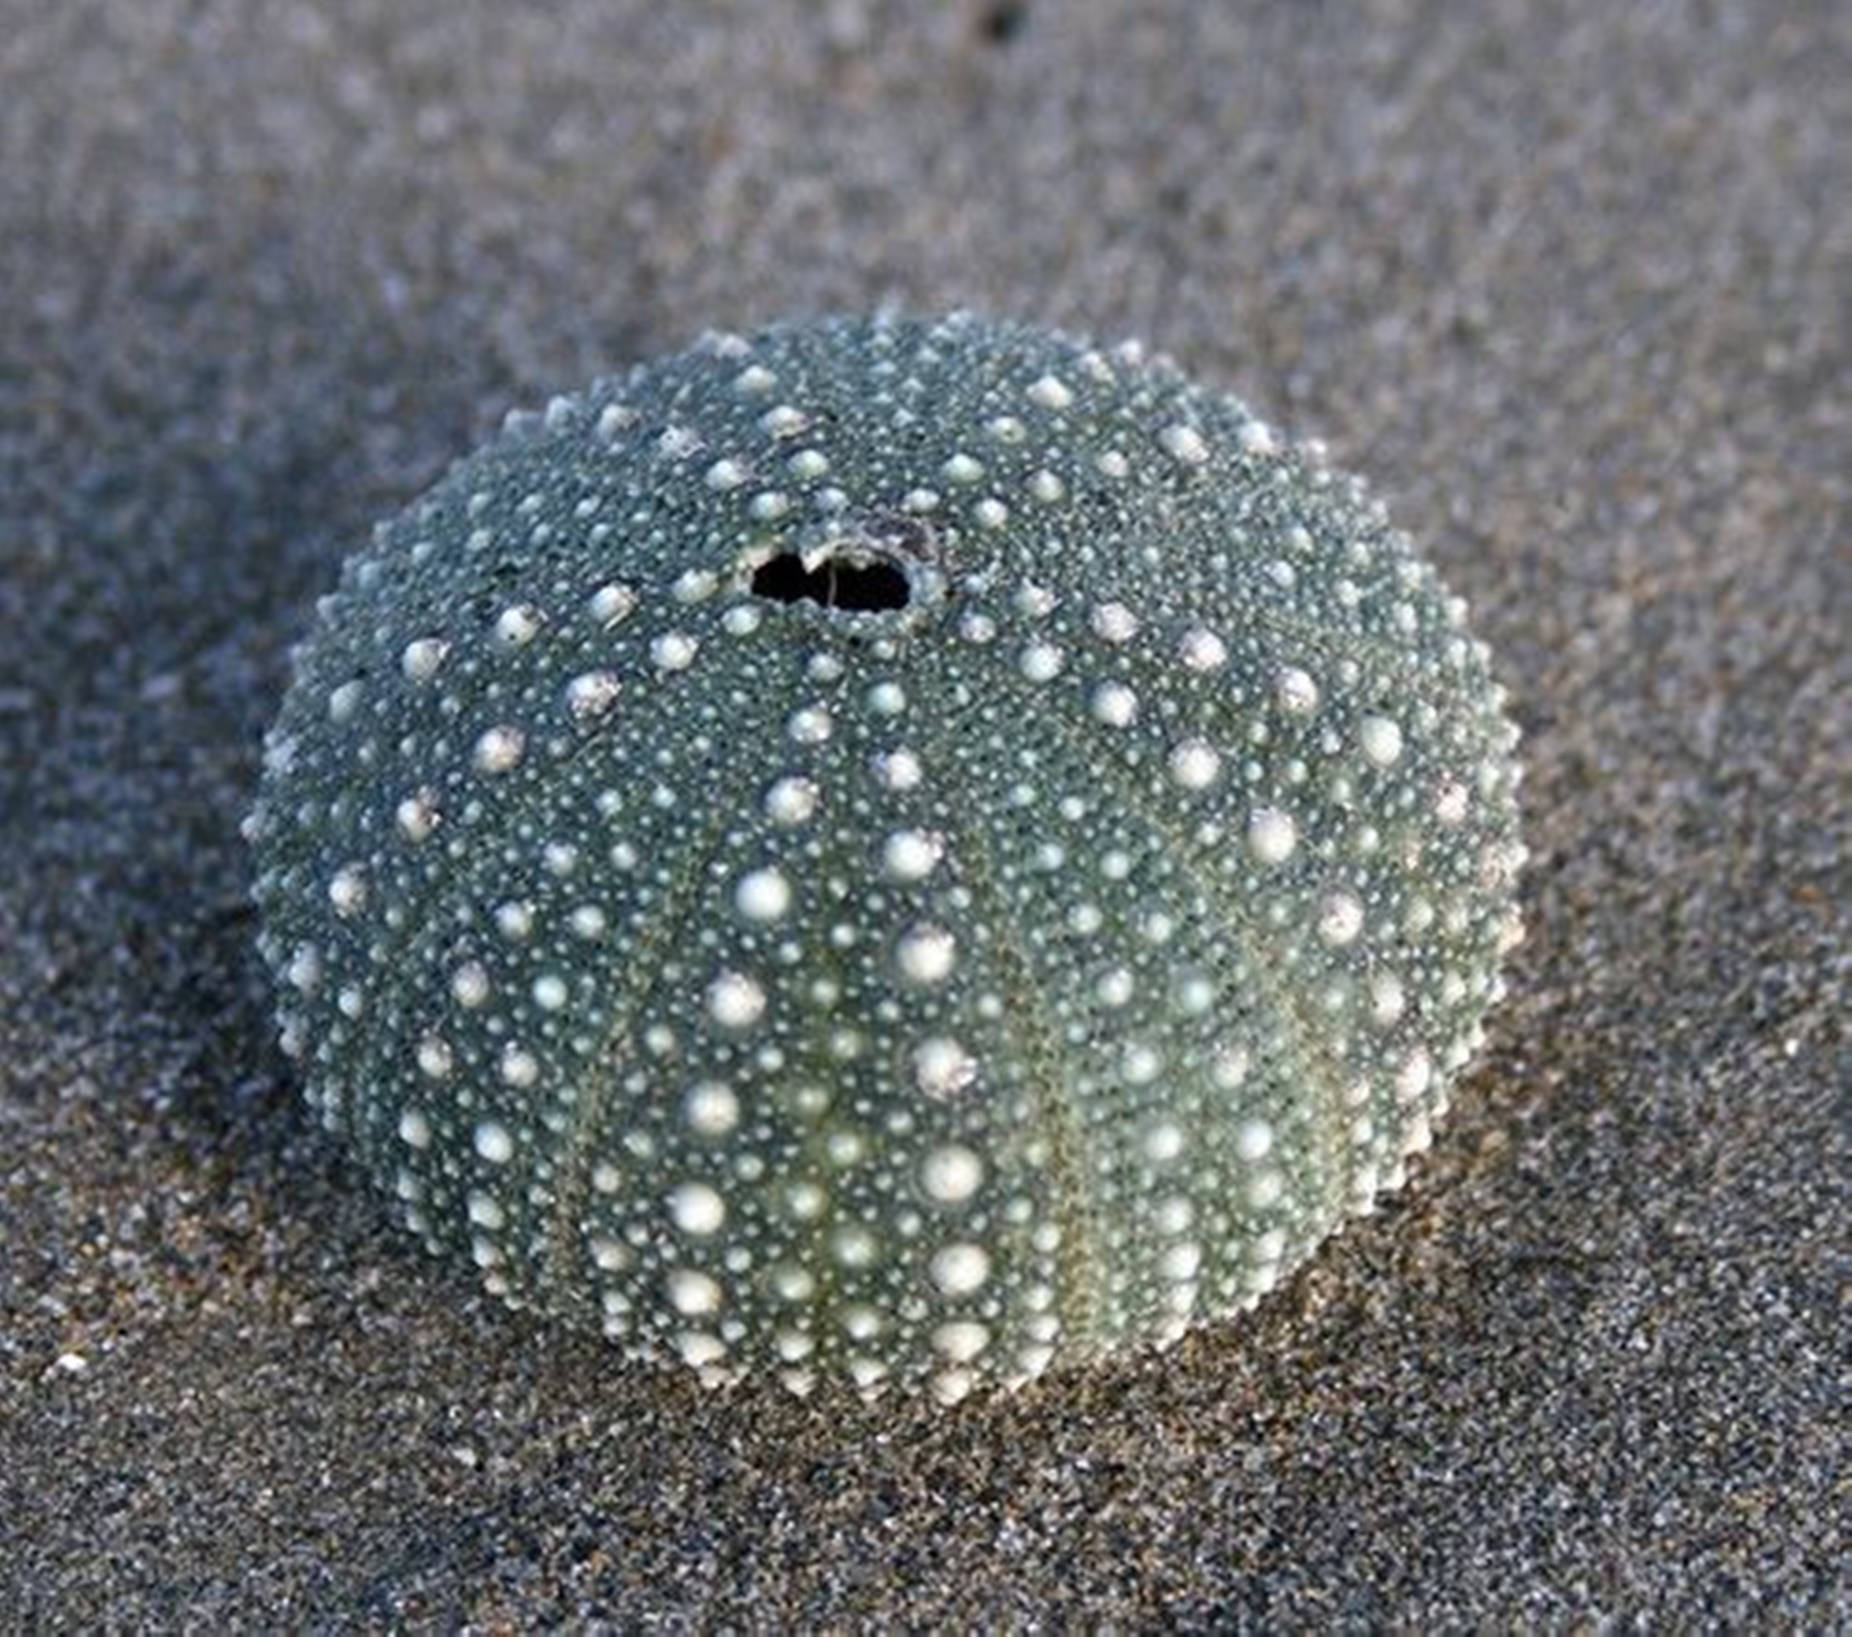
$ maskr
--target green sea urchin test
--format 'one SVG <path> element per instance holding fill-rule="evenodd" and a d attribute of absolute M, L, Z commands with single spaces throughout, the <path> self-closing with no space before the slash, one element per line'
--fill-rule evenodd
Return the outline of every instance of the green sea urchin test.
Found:
<path fill-rule="evenodd" d="M 301 1062 L 310 1098 L 430 1245 L 470 1255 L 495 1294 L 602 1330 L 635 1357 L 684 1359 L 712 1380 L 769 1370 L 798 1391 L 824 1379 L 930 1388 L 942 1398 L 1181 1331 L 1254 1303 L 1343 1220 L 1400 1183 L 1476 1045 L 1517 920 L 1516 735 L 1463 613 L 1359 484 L 1134 346 L 1100 351 L 1055 334 L 958 315 L 938 322 L 842 320 L 721 338 L 550 405 L 459 465 L 350 561 L 301 647 L 248 827 L 285 1048 Z"/>

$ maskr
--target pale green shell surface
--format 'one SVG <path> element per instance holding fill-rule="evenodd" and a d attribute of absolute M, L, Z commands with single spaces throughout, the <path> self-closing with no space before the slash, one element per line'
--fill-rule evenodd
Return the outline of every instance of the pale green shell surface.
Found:
<path fill-rule="evenodd" d="M 1516 735 L 1463 611 L 1360 486 L 1159 360 L 961 315 L 939 321 L 836 321 L 720 338 L 553 404 L 460 464 L 350 561 L 299 651 L 248 828 L 285 1043 L 312 1100 L 429 1245 L 471 1256 L 494 1293 L 601 1330 L 635 1357 L 684 1359 L 712 1380 L 770 1371 L 798 1391 L 824 1379 L 930 1388 L 942 1398 L 1181 1331 L 1253 1304 L 1346 1217 L 1400 1183 L 1477 1042 L 1517 920 Z"/>

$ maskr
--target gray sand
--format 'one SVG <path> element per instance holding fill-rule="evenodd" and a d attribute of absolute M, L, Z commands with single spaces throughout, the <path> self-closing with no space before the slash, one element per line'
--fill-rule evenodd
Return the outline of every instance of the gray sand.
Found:
<path fill-rule="evenodd" d="M 0 1457 L 0 1623 L 7 1628 L 526 1626 L 597 1614 L 622 1627 L 1482 1626 L 1612 1619 L 1820 1630 L 1852 1623 L 1846 1566 L 1847 891 L 1852 15 L 1843 5 L 1253 4 L 557 4 L 527 23 L 473 1 L 285 6 L 14 2 L 0 7 Z M 957 1409 L 699 1390 L 502 1311 L 396 1234 L 305 1115 L 270 1036 L 237 829 L 292 641 L 343 553 L 501 415 L 699 332 L 879 303 L 968 306 L 1156 344 L 1370 476 L 1475 611 L 1527 730 L 1528 922 L 1490 1043 L 1411 1191 L 1346 1234 L 1256 1314 L 1173 1349 Z"/>

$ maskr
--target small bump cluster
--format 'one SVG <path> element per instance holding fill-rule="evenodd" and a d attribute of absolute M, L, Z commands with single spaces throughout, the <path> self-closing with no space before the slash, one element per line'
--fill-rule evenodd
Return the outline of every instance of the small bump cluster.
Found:
<path fill-rule="evenodd" d="M 1478 1041 L 1517 922 L 1516 735 L 1464 613 L 1360 484 L 1159 358 L 963 316 L 828 322 L 718 337 L 511 422 L 353 556 L 299 649 L 248 827 L 283 1040 L 324 1123 L 342 1134 L 429 1247 L 468 1256 L 496 1295 L 598 1328 L 635 1358 L 684 1360 L 711 1381 L 769 1372 L 798 1392 L 824 1380 L 930 1390 L 947 1401 L 1250 1307 L 1341 1222 L 1401 1183 Z"/>

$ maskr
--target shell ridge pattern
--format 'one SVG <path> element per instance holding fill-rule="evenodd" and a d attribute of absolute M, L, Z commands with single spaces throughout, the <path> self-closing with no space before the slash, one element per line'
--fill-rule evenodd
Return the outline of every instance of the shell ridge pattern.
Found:
<path fill-rule="evenodd" d="M 545 1014 L 559 977 L 546 973 L 531 986 L 537 998 L 513 1002 L 540 1026 L 524 1030 L 517 1021 L 505 1036 L 500 1059 L 475 1065 L 480 1080 L 575 1091 L 571 1122 L 530 1119 L 522 1133 L 516 1119 L 478 1093 L 477 1109 L 546 1148 L 539 1185 L 519 1203 L 488 1193 L 498 1163 L 478 1155 L 465 1200 L 497 1199 L 495 1213 L 521 1226 L 531 1208 L 534 1219 L 526 1232 L 535 1262 L 567 1268 L 585 1260 L 581 1247 L 566 1247 L 585 1188 L 588 1149 L 597 1139 L 594 1122 L 613 1083 L 605 1072 L 620 1058 L 613 1045 L 660 976 L 648 959 L 676 905 L 674 881 L 632 925 L 635 954 L 615 970 L 613 982 L 577 1039 L 551 1040 Z M 600 793 L 574 787 L 575 765 L 591 754 L 647 739 L 647 726 L 606 722 L 580 734 L 548 764 L 549 784 L 515 790 L 489 821 L 471 831 L 479 862 L 459 873 L 450 892 L 428 902 L 399 942 L 383 946 L 379 965 L 389 968 L 396 953 L 462 973 L 482 973 L 475 981 L 497 996 L 514 988 L 500 976 L 501 956 L 510 946 L 533 947 L 532 922 L 545 919 L 550 899 L 598 877 L 596 859 L 562 856 L 543 838 L 552 833 L 561 789 L 581 795 L 580 806 L 597 806 Z M 675 855 L 682 877 L 698 874 L 709 846 L 728 826 L 723 803 L 693 841 L 680 844 Z M 441 1016 L 419 1018 L 416 1042 L 444 1041 Z M 491 1265 L 490 1276 L 509 1282 L 498 1294 L 527 1299 L 526 1282 Z M 482 935 L 471 938 L 463 912 L 472 904 L 488 906 L 488 914 L 473 917 Z M 581 891 L 581 913 L 602 912 L 599 902 Z M 616 753 L 620 762 L 636 764 L 646 760 L 633 749 Z M 523 1258 L 505 1258 L 509 1271 L 525 1267 Z M 564 1070 L 575 1062 L 585 1067 L 568 1081 Z M 390 1131 L 379 1134 L 387 1145 L 396 1140 Z M 536 855 L 549 861 L 534 869 Z"/>
<path fill-rule="evenodd" d="M 352 557 L 301 645 L 248 827 L 283 1036 L 325 1125 L 350 1133 L 363 1161 L 427 1245 L 468 1254 L 490 1292 L 598 1329 L 637 1359 L 679 1359 L 713 1382 L 766 1371 L 789 1387 L 926 1388 L 946 1401 L 1251 1307 L 1343 1219 L 1402 1182 L 1478 1043 L 1518 926 L 1515 730 L 1464 612 L 1360 483 L 1285 445 L 1238 400 L 1198 389 L 1168 359 L 957 315 L 818 322 L 702 342 L 516 416 Z"/>
<path fill-rule="evenodd" d="M 981 811 L 950 820 L 969 853 L 978 898 L 996 910 L 996 936 L 1006 979 L 1014 976 L 1013 992 L 1023 998 L 1030 1021 L 1030 1081 L 1034 1088 L 1037 1112 L 1047 1121 L 1051 1204 L 1063 1242 L 1074 1245 L 1058 1275 L 1065 1329 L 1079 1348 L 1093 1348 L 1111 1340 L 1099 1261 L 1084 1230 L 1099 1214 L 1087 1173 L 1095 1156 L 1072 1093 L 1050 1071 L 1064 1059 L 1050 1004 L 1031 958 L 1014 930 L 1013 917 L 996 888 L 994 864 L 984 837 Z"/>
<path fill-rule="evenodd" d="M 502 860 L 524 831 L 532 831 L 561 786 L 571 783 L 575 763 L 620 740 L 621 732 L 606 717 L 587 728 L 563 719 L 548 724 L 571 738 L 556 750 L 540 734 L 527 734 L 521 753 L 522 762 L 547 757 L 548 785 L 517 778 L 486 818 L 469 821 L 480 876 L 493 879 L 505 869 Z M 465 872 L 452 881 L 449 895 L 402 903 L 371 951 L 374 967 L 387 968 L 396 952 L 413 948 L 439 932 L 452 905 L 478 900 L 483 882 Z M 545 637 L 504 658 L 507 666 L 489 683 L 498 697 L 519 696 L 541 662 Z M 469 744 L 455 746 L 449 762 L 457 776 L 443 783 L 436 795 L 440 809 L 468 807 Z M 389 808 L 396 791 L 387 791 L 375 819 L 358 818 L 356 829 L 393 833 Z M 488 712 L 462 725 L 463 740 L 491 733 L 501 713 L 492 706 Z M 490 449 L 499 451 L 534 440 L 534 433 L 507 433 Z M 415 850 L 406 836 L 396 835 L 393 844 Z M 557 701 L 548 710 L 565 715 Z"/>
<path fill-rule="evenodd" d="M 1345 1081 L 1341 1066 L 1331 1054 L 1310 1014 L 1309 1004 L 1278 979 L 1265 930 L 1254 924 L 1248 906 L 1217 883 L 1200 857 L 1197 842 L 1151 807 L 1137 785 L 1125 779 L 1114 761 L 1089 757 L 1094 779 L 1110 786 L 1123 811 L 1164 842 L 1173 866 L 1191 885 L 1202 902 L 1216 910 L 1219 922 L 1247 958 L 1240 964 L 1247 979 L 1282 1018 L 1290 1020 L 1292 1037 L 1301 1049 L 1296 1060 L 1302 1069 L 1315 1072 L 1326 1094 L 1335 1098 Z M 1341 1170 L 1341 1155 L 1333 1142 L 1331 1151 L 1317 1155 L 1307 1167 L 1309 1173 L 1335 1182 Z M 1056 713 L 1041 713 L 1033 718 L 1039 728 L 1070 741 L 1072 730 Z M 1326 1188 L 1327 1203 L 1334 1208 L 1339 1197 L 1336 1188 Z M 1321 1129 L 1319 1136 L 1336 1136 Z"/>
<path fill-rule="evenodd" d="M 585 1235 L 584 1207 L 606 1128 L 602 1117 L 621 1070 L 641 1067 L 633 1032 L 662 976 L 654 958 L 675 930 L 675 917 L 700 885 L 702 875 L 721 850 L 737 801 L 716 802 L 709 820 L 682 843 L 675 868 L 636 938 L 626 967 L 637 972 L 639 981 L 623 990 L 613 1003 L 598 1042 L 587 1058 L 598 1069 L 585 1082 L 589 1089 L 574 1108 L 575 1119 L 559 1154 L 560 1179 L 549 1248 L 549 1263 L 565 1271 L 585 1260 L 584 1247 L 570 1238 Z M 735 799 L 761 769 L 749 762 L 722 787 Z"/>
<path fill-rule="evenodd" d="M 1188 1267 L 1190 1276 L 1177 1278 L 1164 1293 L 1171 1308 L 1189 1312 L 1198 1300 L 1196 1273 L 1214 1274 L 1191 1263 L 1199 1242 L 1186 1236 L 1197 1215 L 1215 1212 L 1214 1187 L 1195 1187 L 1177 1176 L 1176 1123 L 1163 1120 L 1143 1130 L 1103 1128 L 1118 1139 L 1111 1175 L 1136 1174 L 1141 1188 L 1115 1188 L 1110 1201 L 1090 1201 L 1087 1214 L 1117 1238 L 1121 1261 L 1151 1268 L 1156 1279 L 1166 1267 Z M 1096 782 L 1114 793 L 1118 815 L 1159 844 L 1147 850 L 1163 856 L 1166 875 L 1181 877 L 1190 890 L 1192 913 L 1154 912 L 1147 924 L 1154 936 L 1159 922 L 1175 919 L 1193 927 L 1213 925 L 1220 937 L 1232 937 L 1239 949 L 1242 918 L 1205 876 L 1187 839 L 1157 819 L 1109 759 L 1085 758 Z M 1321 1237 L 1342 1176 L 1341 1154 L 1336 1149 L 1336 1122 L 1315 1121 L 1298 1144 L 1294 1181 L 1315 1183 L 1313 1194 L 1293 1191 L 1301 1206 L 1317 1205 L 1313 1236 Z M 1291 1026 L 1275 1033 L 1267 1054 L 1287 1077 L 1312 1084 L 1306 1053 L 1316 1032 L 1289 1007 L 1284 1018 Z M 1102 1326 L 1108 1340 L 1151 1326 L 1164 1332 L 1180 1329 L 1159 1302 L 1142 1312 L 1108 1301 Z M 1151 1079 L 1142 1065 L 1150 1043 L 1133 1039 L 1122 1063 L 1108 1067 L 1094 1082 L 1077 1081 L 1097 1106 L 1104 1086 L 1116 1073 L 1140 1085 Z M 1266 961 L 1246 960 L 1239 969 L 1264 1001 L 1274 998 L 1276 987 Z M 1057 712 L 1021 710 L 1018 719 L 1064 739 L 1070 731 Z M 1096 907 L 1083 898 L 1072 904 L 1068 918 L 1091 934 L 1098 918 Z M 1342 1078 L 1323 1054 L 1312 1061 L 1322 1070 L 1322 1087 L 1334 1101 Z M 1182 1058 L 1185 1020 L 1172 1016 L 1157 1033 L 1178 1036 L 1166 1047 Z M 1141 1146 L 1162 1145 L 1164 1164 L 1139 1172 Z M 1223 1279 L 1236 1282 L 1245 1270 L 1222 1268 Z M 1064 873 L 1081 862 L 1070 855 L 1060 862 Z M 1198 1017 L 1209 1008 L 1193 999 L 1189 1011 Z M 1212 917 L 1201 913 L 1205 906 L 1224 911 Z M 1074 996 L 1067 996 L 1066 1012 L 1076 1011 Z M 1121 1118 L 1114 1125 L 1125 1128 L 1136 1122 Z M 1188 1078 L 1180 1076 L 1179 1103 Z M 1125 1086 L 1129 1114 L 1136 1111 Z M 1015 919 L 1032 919 L 1024 908 Z M 1183 941 L 1166 930 L 1163 939 Z"/>

